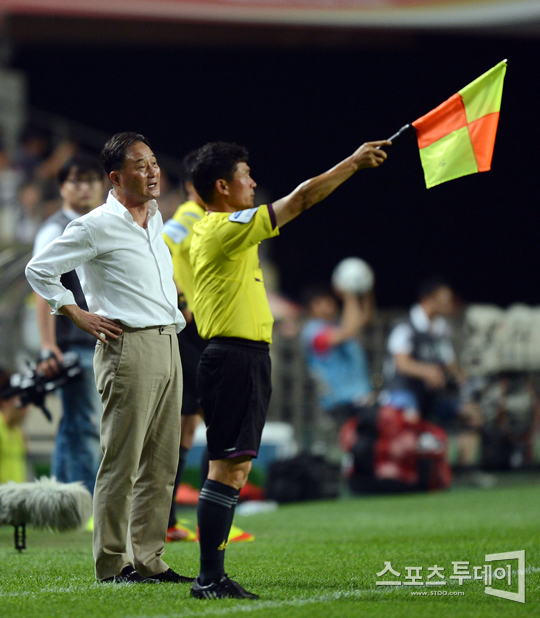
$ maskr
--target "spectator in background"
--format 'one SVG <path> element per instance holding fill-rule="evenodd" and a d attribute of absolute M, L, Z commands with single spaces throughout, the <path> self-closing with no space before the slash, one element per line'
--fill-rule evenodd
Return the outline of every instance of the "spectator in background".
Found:
<path fill-rule="evenodd" d="M 48 132 L 35 127 L 28 127 L 22 134 L 19 145 L 13 157 L 14 168 L 22 175 L 24 181 L 30 182 L 35 181 L 40 183 L 43 195 L 43 200 L 48 204 L 57 194 L 56 178 L 61 168 L 67 160 L 77 152 L 79 148 L 76 142 L 68 137 L 52 140 Z M 53 214 L 51 210 L 46 214 Z"/>
<path fill-rule="evenodd" d="M 165 222 L 172 218 L 178 208 L 178 204 L 186 200 L 190 199 L 185 190 L 181 191 L 172 181 L 169 175 L 162 170 L 161 182 L 162 190 L 162 194 L 160 197 L 160 211 Z"/>
<path fill-rule="evenodd" d="M 19 483 L 27 481 L 26 450 L 25 437 L 21 428 L 27 414 L 28 406 L 20 407 L 20 396 L 16 395 L 5 399 L 0 397 L 0 483 L 11 481 Z M 0 392 L 9 385 L 10 375 L 4 369 L 0 368 Z"/>
<path fill-rule="evenodd" d="M 16 170 L 5 146 L 2 135 L 0 133 L 0 208 L 16 208 L 18 192 L 20 186 L 23 179 L 23 175 L 20 171 Z"/>
<path fill-rule="evenodd" d="M 52 460 L 52 474 L 61 482 L 82 481 L 92 494 L 101 457 L 99 427 L 103 408 L 95 384 L 93 364 L 95 337 L 80 329 L 65 315 L 52 315 L 49 305 L 42 297 L 36 294 L 36 311 L 41 341 L 42 357 L 38 370 L 51 378 L 57 372 L 66 351 L 77 353 L 83 372 L 81 378 L 66 385 L 61 389 L 62 413 Z M 66 161 L 58 173 L 58 183 L 62 200 L 62 208 L 44 223 L 37 236 L 34 247 L 35 255 L 55 239 L 59 237 L 70 222 L 87 213 L 102 203 L 104 184 L 103 170 L 98 160 L 83 154 L 77 154 Z M 61 276 L 61 283 L 74 294 L 77 304 L 87 312 L 88 308 L 77 274 L 74 270 Z"/>
<path fill-rule="evenodd" d="M 45 131 L 32 127 L 27 127 L 21 135 L 19 146 L 16 151 L 13 158 L 14 166 L 23 173 L 26 180 L 30 180 L 39 177 L 38 173 L 39 167 L 45 160 L 50 149 L 49 140 Z"/>
<path fill-rule="evenodd" d="M 305 298 L 308 314 L 308 319 L 302 331 L 301 339 L 308 367 L 317 379 L 321 387 L 320 403 L 323 409 L 330 414 L 340 423 L 359 412 L 363 407 L 373 402 L 374 398 L 371 385 L 368 360 L 358 338 L 362 330 L 372 317 L 374 312 L 374 298 L 372 293 L 362 296 L 346 292 L 336 291 L 343 303 L 343 308 L 341 313 L 336 295 L 327 287 L 322 286 L 312 288 L 306 291 Z"/>
<path fill-rule="evenodd" d="M 476 484 L 485 486 L 492 485 L 492 477 L 480 473 L 474 469 L 480 446 L 483 420 L 480 407 L 476 403 L 461 401 L 459 390 L 465 379 L 459 367 L 451 338 L 451 330 L 447 319 L 455 312 L 455 297 L 451 286 L 441 278 L 433 278 L 426 281 L 420 286 L 417 304 L 412 307 L 407 317 L 396 324 L 390 334 L 388 341 L 388 349 L 390 360 L 385 367 L 386 381 L 385 397 L 390 405 L 406 409 L 416 409 L 423 418 L 446 427 L 458 428 L 459 466 L 467 478 Z"/>
<path fill-rule="evenodd" d="M 43 222 L 43 194 L 41 185 L 38 181 L 30 180 L 23 183 L 18 194 L 18 206 L 19 210 L 15 230 L 15 238 L 18 242 L 25 243 L 32 243 Z"/>

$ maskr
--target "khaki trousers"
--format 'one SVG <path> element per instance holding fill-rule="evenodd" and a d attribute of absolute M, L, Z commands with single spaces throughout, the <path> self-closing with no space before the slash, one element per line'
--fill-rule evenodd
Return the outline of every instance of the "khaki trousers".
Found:
<path fill-rule="evenodd" d="M 133 564 L 142 576 L 157 575 L 170 567 L 162 560 L 172 497 L 172 490 L 178 464 L 182 394 L 182 372 L 176 333 L 174 326 L 133 329 L 122 325 L 123 333 L 117 340 L 110 340 L 108 344 L 97 343 L 94 359 L 96 383 L 104 408 L 101 424 L 101 446 L 103 457 L 96 481 L 94 497 L 94 535 L 93 548 L 96 578 L 99 580 L 118 575 L 126 565 Z M 133 556 L 128 555 L 128 526 Z"/>

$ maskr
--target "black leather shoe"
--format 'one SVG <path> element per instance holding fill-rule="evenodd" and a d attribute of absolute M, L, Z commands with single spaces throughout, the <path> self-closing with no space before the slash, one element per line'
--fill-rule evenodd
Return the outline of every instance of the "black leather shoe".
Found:
<path fill-rule="evenodd" d="M 157 575 L 149 576 L 149 578 L 158 582 L 169 583 L 190 583 L 194 582 L 195 578 L 180 575 L 175 572 L 170 568 L 165 571 Z"/>
<path fill-rule="evenodd" d="M 204 586 L 200 583 L 198 577 L 194 582 L 191 591 L 191 596 L 200 599 L 220 599 L 225 598 L 248 599 L 260 599 L 258 595 L 248 592 L 239 584 L 236 581 L 232 580 L 225 574 L 219 580 Z"/>
<path fill-rule="evenodd" d="M 155 579 L 150 578 L 146 578 L 140 575 L 132 565 L 127 565 L 129 566 L 124 567 L 119 575 L 103 579 L 102 582 L 109 583 L 126 583 L 131 584 L 138 583 L 153 584 L 160 583 L 160 581 Z"/>

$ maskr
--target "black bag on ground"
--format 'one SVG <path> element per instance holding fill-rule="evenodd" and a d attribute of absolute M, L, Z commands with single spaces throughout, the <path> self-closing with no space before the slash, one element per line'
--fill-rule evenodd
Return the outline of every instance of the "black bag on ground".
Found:
<path fill-rule="evenodd" d="M 322 457 L 304 453 L 290 459 L 276 461 L 270 464 L 266 488 L 267 498 L 281 503 L 325 499 L 333 499 L 338 497 L 340 492 L 340 482 L 341 474 L 339 465 L 329 463 Z"/>

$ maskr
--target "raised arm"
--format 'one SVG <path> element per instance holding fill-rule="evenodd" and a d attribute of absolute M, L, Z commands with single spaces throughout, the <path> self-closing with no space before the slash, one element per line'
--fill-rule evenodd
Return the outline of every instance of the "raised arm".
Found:
<path fill-rule="evenodd" d="M 337 292 L 343 301 L 343 305 L 342 318 L 340 324 L 329 328 L 326 334 L 326 342 L 332 347 L 358 336 L 360 332 L 372 318 L 374 310 L 374 300 L 373 295 L 368 295 L 361 297 L 355 294 L 344 292 Z"/>
<path fill-rule="evenodd" d="M 368 142 L 361 146 L 350 156 L 326 172 L 302 183 L 289 195 L 273 203 L 277 226 L 281 227 L 315 204 L 323 200 L 339 186 L 354 174 L 361 169 L 378 167 L 386 160 L 387 156 L 386 152 L 378 147 L 392 145 L 389 141 L 384 140 L 380 141 Z"/>

